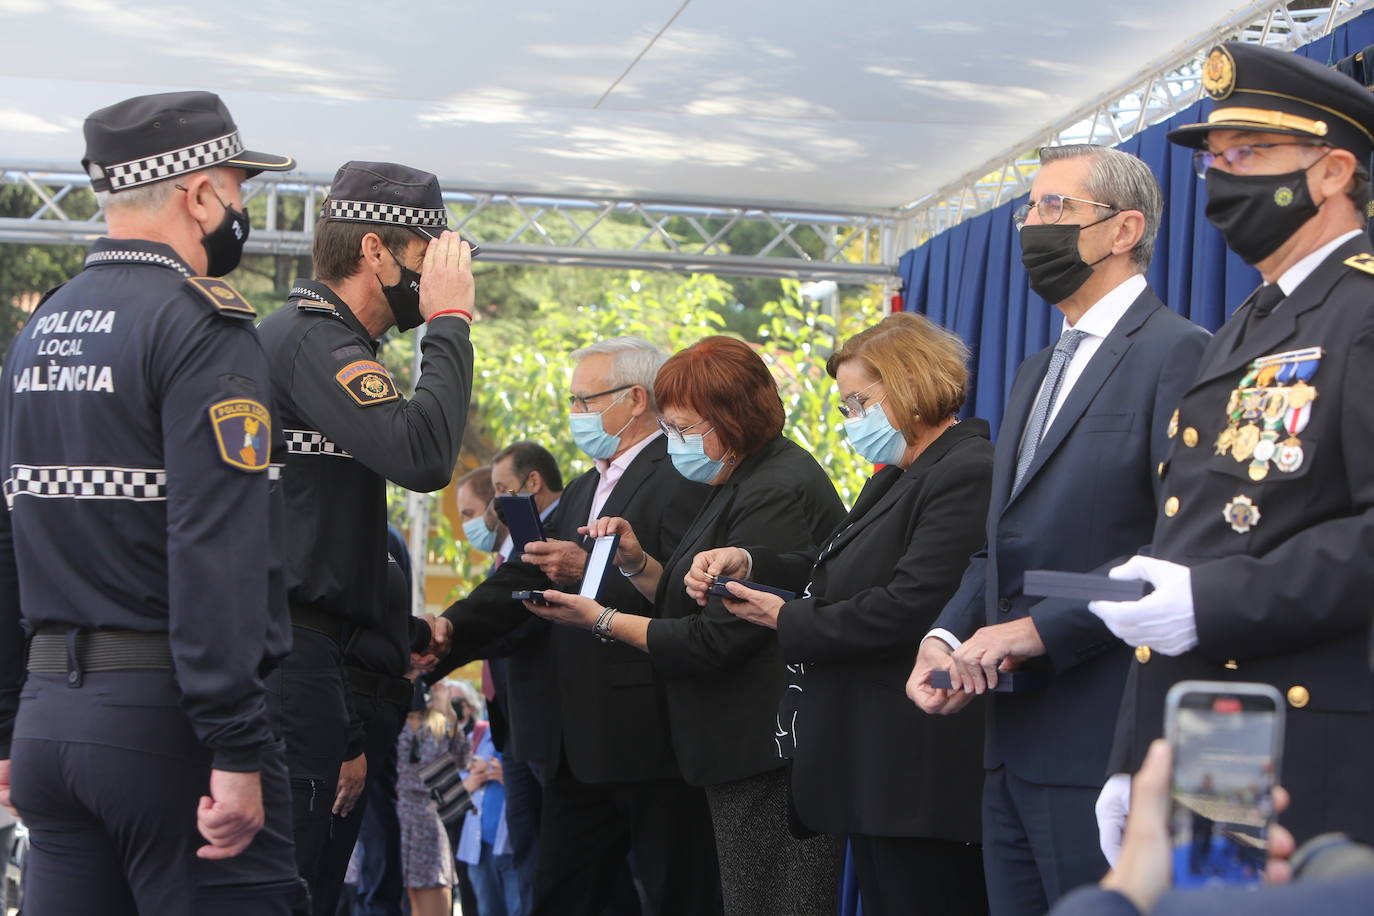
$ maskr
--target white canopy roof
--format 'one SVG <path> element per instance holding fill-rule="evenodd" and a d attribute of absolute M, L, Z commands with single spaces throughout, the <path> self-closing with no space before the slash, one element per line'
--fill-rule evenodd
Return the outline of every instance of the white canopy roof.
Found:
<path fill-rule="evenodd" d="M 1233 0 L 1058 0 L 1036 3 L 988 0 L 936 4 L 926 0 L 565 0 L 561 3 L 315 0 L 215 4 L 144 0 L 0 0 L 0 159 L 11 163 L 76 164 L 82 153 L 81 123 L 86 113 L 129 95 L 197 87 L 223 95 L 249 148 L 295 155 L 304 174 L 328 177 L 345 159 L 393 159 L 433 171 L 447 183 L 469 188 L 801 206 L 831 210 L 890 208 L 921 198 L 1163 57 L 1240 9 L 1261 5 Z"/>

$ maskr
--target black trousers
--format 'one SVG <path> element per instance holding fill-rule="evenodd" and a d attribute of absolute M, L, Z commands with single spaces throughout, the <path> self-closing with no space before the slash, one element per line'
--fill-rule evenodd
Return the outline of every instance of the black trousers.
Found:
<path fill-rule="evenodd" d="M 293 649 L 266 681 L 269 708 L 286 743 L 286 758 L 291 791 L 293 833 L 298 871 L 309 886 L 312 897 L 324 895 L 320 871 L 333 820 L 332 809 L 337 788 L 339 771 L 346 754 L 350 721 L 339 645 L 331 638 L 314 630 L 298 626 L 293 627 Z"/>
<path fill-rule="evenodd" d="M 29 674 L 23 688 L 15 730 L 11 768 L 12 798 L 30 830 L 31 849 L 27 865 L 25 912 L 49 916 L 138 916 L 238 916 L 245 913 L 285 916 L 304 903 L 304 892 L 294 866 L 289 793 L 282 741 L 264 748 L 261 775 L 266 824 L 243 853 L 225 860 L 202 860 L 194 853 L 205 844 L 195 821 L 199 799 L 208 792 L 211 754 L 200 744 L 180 706 L 181 694 L 169 670 L 88 673 L 71 685 L 66 674 Z"/>
<path fill-rule="evenodd" d="M 936 916 L 984 916 L 988 911 L 981 846 L 934 839 L 849 835 L 849 840 L 860 889 L 863 913 L 867 916 L 911 916 L 916 913 Z"/>
<path fill-rule="evenodd" d="M 366 738 L 364 752 L 367 762 L 367 781 L 361 797 L 347 817 L 333 817 L 330 831 L 321 854 L 313 906 L 313 916 L 334 916 L 349 860 L 364 823 L 371 826 L 362 866 L 362 880 L 359 887 L 359 911 L 370 916 L 401 916 L 402 879 L 400 857 L 400 825 L 396 810 L 397 792 L 397 738 L 404 723 L 405 712 L 391 702 L 354 692 L 353 704 L 363 723 Z"/>
<path fill-rule="evenodd" d="M 712 826 L 703 791 L 673 780 L 589 786 L 574 779 L 565 761 L 544 785 L 539 854 L 535 876 L 534 900 L 530 916 L 597 916 L 608 906 L 618 882 L 622 883 L 628 854 L 633 854 L 634 872 L 644 896 L 644 915 L 721 913 L 719 876 Z"/>
<path fill-rule="evenodd" d="M 1047 786 L 1022 780 L 1002 767 L 986 773 L 983 803 L 983 850 L 989 902 L 993 916 L 1041 916 L 1061 897 L 1078 886 L 1097 882 L 1109 869 L 1100 849 L 1094 807 L 1099 790 L 1095 788 Z"/>

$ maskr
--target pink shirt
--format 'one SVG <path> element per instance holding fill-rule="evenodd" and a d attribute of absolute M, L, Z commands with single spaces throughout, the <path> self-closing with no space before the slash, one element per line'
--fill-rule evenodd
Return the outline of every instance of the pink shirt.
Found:
<path fill-rule="evenodd" d="M 600 474 L 600 478 L 591 507 L 588 524 L 598 518 L 616 484 L 628 467 L 649 444 L 663 435 L 661 431 L 655 430 L 651 435 L 646 437 L 628 449 L 612 461 L 597 459 L 593 462 Z"/>

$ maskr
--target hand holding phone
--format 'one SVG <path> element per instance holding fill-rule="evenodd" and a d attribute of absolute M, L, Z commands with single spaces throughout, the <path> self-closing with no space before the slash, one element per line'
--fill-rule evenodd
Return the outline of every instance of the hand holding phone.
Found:
<path fill-rule="evenodd" d="M 1166 696 L 1166 733 L 1173 752 L 1171 829 L 1174 883 L 1178 887 L 1196 887 L 1211 884 L 1247 885 L 1259 882 L 1265 871 L 1269 836 L 1275 813 L 1273 794 L 1278 781 L 1283 743 L 1284 703 L 1278 691 L 1268 684 L 1186 681 L 1176 684 Z"/>

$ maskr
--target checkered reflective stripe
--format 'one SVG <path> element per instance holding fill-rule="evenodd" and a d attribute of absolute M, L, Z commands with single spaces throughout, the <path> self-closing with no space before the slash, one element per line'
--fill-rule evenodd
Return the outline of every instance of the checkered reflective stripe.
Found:
<path fill-rule="evenodd" d="M 84 266 L 89 267 L 107 263 L 150 263 L 176 270 L 185 277 L 191 277 L 189 270 L 176 260 L 159 254 L 140 251 L 114 250 L 103 250 L 90 253 L 85 259 Z"/>
<path fill-rule="evenodd" d="M 228 160 L 244 151 L 238 131 L 220 137 L 161 154 L 120 164 L 99 166 L 111 191 L 118 191 L 160 180 L 180 174 L 209 167 Z"/>
<path fill-rule="evenodd" d="M 167 475 L 165 469 L 97 466 L 38 466 L 17 464 L 11 466 L 9 476 L 3 484 L 7 506 L 12 507 L 14 500 L 22 495 L 42 498 L 117 499 L 139 501 L 162 501 L 167 497 Z"/>
<path fill-rule="evenodd" d="M 315 455 L 324 455 L 347 458 L 351 458 L 350 454 L 317 431 L 294 429 L 283 429 L 285 436 L 288 452 L 292 454 Z"/>
<path fill-rule="evenodd" d="M 417 208 L 363 201 L 335 200 L 327 201 L 325 218 L 370 222 L 385 222 L 413 226 L 439 228 L 448 228 L 448 211 L 443 208 L 434 209 Z"/>

